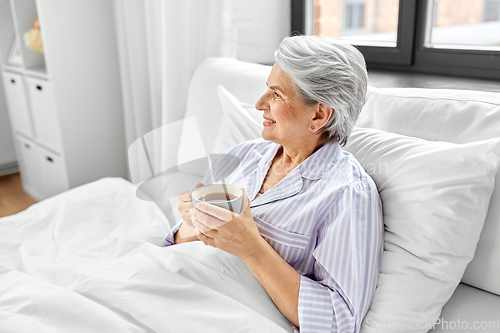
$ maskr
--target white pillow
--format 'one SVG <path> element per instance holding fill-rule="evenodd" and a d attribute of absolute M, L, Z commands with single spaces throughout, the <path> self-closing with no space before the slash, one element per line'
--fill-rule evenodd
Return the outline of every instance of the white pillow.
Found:
<path fill-rule="evenodd" d="M 213 153 L 217 154 L 221 153 L 234 146 L 245 141 L 256 139 L 261 137 L 263 126 L 263 112 L 256 109 L 253 105 L 240 102 L 236 97 L 231 94 L 220 84 L 217 89 L 222 108 L 224 114 L 221 123 L 214 145 Z"/>
<path fill-rule="evenodd" d="M 358 121 L 359 126 L 379 129 L 400 134 L 419 137 L 427 140 L 463 143 L 496 138 L 500 138 L 500 94 L 496 93 L 470 90 L 441 89 L 397 88 L 379 88 L 372 89 Z M 473 259 L 467 268 L 461 282 L 500 295 L 500 241 L 500 173 L 497 173 L 496 184 L 492 196 L 490 206 L 479 242 Z"/>
<path fill-rule="evenodd" d="M 361 332 L 427 332 L 440 314 L 443 306 L 452 295 L 474 253 L 484 222 L 493 189 L 495 175 L 498 167 L 500 151 L 500 139 L 495 139 L 463 144 L 428 141 L 373 129 L 355 127 L 345 148 L 357 158 L 376 183 L 382 199 L 385 229 L 385 247 L 380 277 L 372 305 L 363 323 Z"/>

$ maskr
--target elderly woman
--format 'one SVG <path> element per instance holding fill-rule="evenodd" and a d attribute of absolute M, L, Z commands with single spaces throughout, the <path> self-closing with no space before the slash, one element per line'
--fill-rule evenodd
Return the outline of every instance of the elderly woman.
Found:
<path fill-rule="evenodd" d="M 363 57 L 354 47 L 334 39 L 311 36 L 296 36 L 283 39 L 275 55 L 275 62 L 267 82 L 267 90 L 257 103 L 256 108 L 264 113 L 262 138 L 237 145 L 226 153 L 239 157 L 243 172 L 227 178 L 225 182 L 241 186 L 244 191 L 244 206 L 240 215 L 206 203 L 199 203 L 194 210 L 189 191 L 179 197 L 178 209 L 183 219 L 166 237 L 166 245 L 198 240 L 239 257 L 260 282 L 283 315 L 302 332 L 357 332 L 372 300 L 380 268 L 383 238 L 383 228 L 380 199 L 375 184 L 352 155 L 342 150 L 364 104 L 367 85 L 367 74 Z"/>

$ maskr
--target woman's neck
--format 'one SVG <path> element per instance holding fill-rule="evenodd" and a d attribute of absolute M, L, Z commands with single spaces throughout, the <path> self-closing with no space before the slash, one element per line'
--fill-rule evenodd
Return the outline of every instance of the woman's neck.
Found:
<path fill-rule="evenodd" d="M 282 146 L 279 150 L 276 155 L 275 162 L 286 165 L 290 165 L 294 167 L 298 166 L 300 164 L 304 161 L 316 151 L 324 145 L 323 140 L 319 140 L 313 144 L 307 145 L 303 145 L 297 148 L 293 147 L 289 147 Z"/>

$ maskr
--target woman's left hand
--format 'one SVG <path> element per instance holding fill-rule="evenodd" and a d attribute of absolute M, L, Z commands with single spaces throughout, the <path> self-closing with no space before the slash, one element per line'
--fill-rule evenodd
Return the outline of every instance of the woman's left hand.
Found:
<path fill-rule="evenodd" d="M 260 250 L 264 240 L 261 236 L 256 224 L 252 217 L 250 210 L 250 201 L 243 188 L 243 194 L 242 211 L 239 215 L 226 209 L 203 202 L 198 203 L 195 208 L 190 210 L 191 215 L 191 219 L 196 230 L 197 236 L 204 243 L 221 249 L 229 253 L 244 259 Z"/>

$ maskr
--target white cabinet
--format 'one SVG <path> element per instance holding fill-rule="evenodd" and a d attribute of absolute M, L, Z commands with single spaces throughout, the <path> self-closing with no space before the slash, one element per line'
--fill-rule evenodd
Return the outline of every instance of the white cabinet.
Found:
<path fill-rule="evenodd" d="M 23 186 L 26 191 L 31 194 L 34 198 L 38 199 L 42 198 L 42 179 L 39 164 L 38 147 L 32 142 L 20 136 L 16 136 L 16 143 L 18 147 L 19 154 L 18 158 L 20 170 L 22 177 Z"/>
<path fill-rule="evenodd" d="M 56 110 L 56 106 L 51 86 L 48 81 L 36 78 L 28 77 L 27 79 L 27 83 L 29 94 L 29 98 L 31 102 L 31 106 L 33 125 L 38 141 L 42 144 L 57 151 L 61 152 L 62 150 L 61 135 L 59 125 L 59 121 Z"/>
<path fill-rule="evenodd" d="M 69 183 L 67 178 L 65 162 L 64 159 L 51 152 L 39 147 L 38 158 L 40 165 L 40 171 L 43 176 L 41 187 L 43 197 L 49 197 L 69 189 Z"/>
<path fill-rule="evenodd" d="M 12 129 L 28 136 L 33 136 L 31 118 L 29 114 L 27 103 L 27 97 L 25 90 L 24 78 L 22 74 L 17 74 L 9 72 L 3 72 L 5 94 L 10 117 Z"/>
<path fill-rule="evenodd" d="M 103 177 L 127 177 L 126 151 L 118 59 L 112 0 L 0 0 L 0 62 L 8 110 L 24 189 L 35 198 L 39 200 Z M 31 29 L 38 18 L 43 44 L 43 53 L 34 52 L 24 44 L 24 34 Z M 12 62 L 11 52 L 16 41 L 19 45 L 20 57 Z"/>
<path fill-rule="evenodd" d="M 14 172 L 18 172 L 18 166 L 16 154 L 14 141 L 12 133 L 12 128 L 10 124 L 10 118 L 8 113 L 7 104 L 5 97 L 3 86 L 4 86 L 3 80 L 0 77 L 0 176 Z"/>
<path fill-rule="evenodd" d="M 69 189 L 69 184 L 64 159 L 56 154 L 40 146 L 35 142 L 21 136 L 17 136 L 16 141 L 20 155 L 20 167 L 23 178 L 23 186 L 33 197 L 39 200 L 49 197 Z"/>

